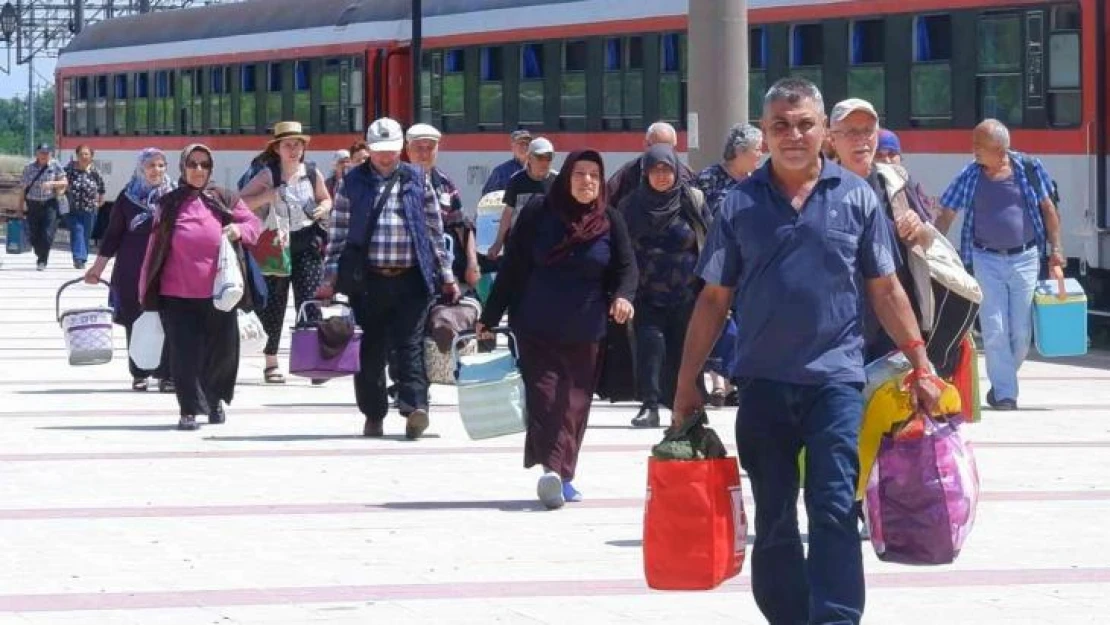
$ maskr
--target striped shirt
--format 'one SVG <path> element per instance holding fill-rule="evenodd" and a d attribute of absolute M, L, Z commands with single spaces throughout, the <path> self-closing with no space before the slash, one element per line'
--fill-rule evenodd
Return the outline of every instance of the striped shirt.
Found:
<path fill-rule="evenodd" d="M 1046 230 L 1040 208 L 1040 202 L 1051 197 L 1052 181 L 1039 159 L 1028 157 L 1018 152 L 1009 151 L 1009 159 L 1015 182 L 1019 185 L 1023 195 L 1026 212 L 1033 229 L 1037 244 L 1042 256 L 1046 254 Z M 966 166 L 949 186 L 940 199 L 940 205 L 951 210 L 965 214 L 961 232 L 960 254 L 965 263 L 971 263 L 974 240 L 974 201 L 982 167 L 973 161 Z M 1025 158 L 1030 158 L 1033 164 L 1033 170 L 1038 180 L 1036 185 L 1028 179 L 1024 165 Z"/>

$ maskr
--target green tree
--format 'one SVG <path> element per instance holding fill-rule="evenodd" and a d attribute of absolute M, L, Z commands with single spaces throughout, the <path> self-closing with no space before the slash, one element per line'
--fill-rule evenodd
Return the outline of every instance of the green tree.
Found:
<path fill-rule="evenodd" d="M 27 97 L 14 97 L 7 99 L 0 99 L 0 154 L 27 155 L 26 135 L 27 131 Z M 35 101 L 35 144 L 48 143 L 53 144 L 55 135 L 54 113 L 55 91 L 52 86 L 40 92 Z"/>

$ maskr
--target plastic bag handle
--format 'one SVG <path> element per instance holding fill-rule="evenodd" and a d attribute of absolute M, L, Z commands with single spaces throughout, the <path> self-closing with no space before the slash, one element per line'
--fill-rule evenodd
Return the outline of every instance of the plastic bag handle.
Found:
<path fill-rule="evenodd" d="M 328 301 L 322 300 L 311 299 L 303 301 L 298 311 L 295 321 L 295 325 L 300 325 L 301 321 L 307 318 L 307 314 L 306 309 L 308 305 L 315 304 L 319 308 L 336 305 L 344 306 L 351 310 L 351 305 L 347 302 L 335 300 Z"/>
<path fill-rule="evenodd" d="M 1052 276 L 1057 282 L 1058 291 L 1056 296 L 1060 300 L 1066 300 L 1068 297 L 1065 278 L 1063 270 L 1058 264 L 1051 267 L 1050 272 Z"/>
<path fill-rule="evenodd" d="M 61 324 L 60 302 L 63 291 L 72 285 L 84 283 L 84 277 L 67 281 L 61 285 L 56 294 L 56 320 Z M 110 287 L 110 282 L 98 278 L 97 283 Z"/>
<path fill-rule="evenodd" d="M 458 334 L 452 342 L 451 347 L 451 352 L 452 360 L 455 364 L 454 375 L 457 381 L 460 371 L 460 364 L 458 352 L 459 345 L 469 340 L 477 339 L 478 335 L 472 331 L 466 331 Z M 513 355 L 515 361 L 519 361 L 519 354 L 517 348 L 517 340 L 514 334 L 508 326 L 500 326 L 488 330 L 494 334 L 502 334 L 508 337 L 510 342 L 509 348 Z"/>

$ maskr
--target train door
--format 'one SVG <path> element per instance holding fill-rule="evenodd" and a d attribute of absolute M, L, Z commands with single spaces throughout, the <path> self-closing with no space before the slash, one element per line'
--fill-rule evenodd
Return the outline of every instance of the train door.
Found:
<path fill-rule="evenodd" d="M 388 116 L 407 126 L 412 123 L 411 55 L 408 47 L 378 48 L 369 51 L 367 62 L 366 100 L 369 104 L 366 111 L 367 125 L 375 119 Z"/>

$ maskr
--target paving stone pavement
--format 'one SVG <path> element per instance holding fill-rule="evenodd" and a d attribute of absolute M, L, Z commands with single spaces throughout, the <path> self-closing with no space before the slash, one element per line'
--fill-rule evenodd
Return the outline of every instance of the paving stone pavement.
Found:
<path fill-rule="evenodd" d="M 650 592 L 643 580 L 640 543 L 647 451 L 661 433 L 629 428 L 634 405 L 596 405 L 576 481 L 587 501 L 555 512 L 541 511 L 534 500 L 536 472 L 521 469 L 521 436 L 472 443 L 463 433 L 450 387 L 433 387 L 432 425 L 424 441 L 404 441 L 402 420 L 390 417 L 385 440 L 363 440 L 349 379 L 315 387 L 294 378 L 285 386 L 263 385 L 261 357 L 245 357 L 227 425 L 175 432 L 176 406 L 171 396 L 130 392 L 122 332 L 117 329 L 115 359 L 102 367 L 69 367 L 54 308 L 57 286 L 76 275 L 65 251 L 55 251 L 51 269 L 37 273 L 31 255 L 0 256 L 0 606 L 0 624 L 97 625 L 491 623 L 762 623 L 744 573 L 712 593 Z M 975 529 L 954 566 L 917 568 L 880 563 L 865 544 L 868 602 L 865 624 L 1069 624 L 1110 622 L 1110 484 L 1110 353 L 1094 353 L 1085 358 L 1028 363 L 1022 372 L 1021 412 L 984 414 L 984 421 L 964 430 L 975 443 L 984 492 Z M 64 292 L 63 310 L 104 303 L 106 290 L 80 285 Z M 732 414 L 716 410 L 710 420 L 730 440 Z"/>

